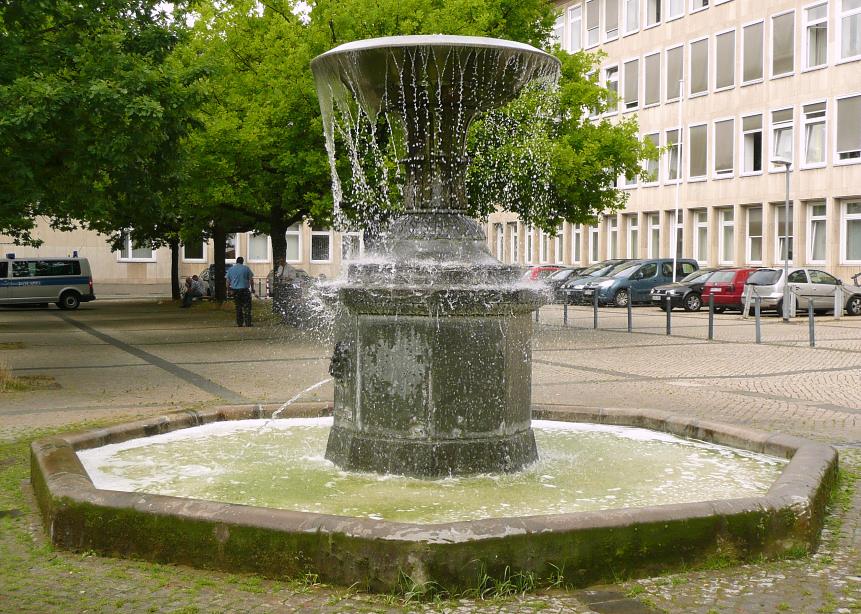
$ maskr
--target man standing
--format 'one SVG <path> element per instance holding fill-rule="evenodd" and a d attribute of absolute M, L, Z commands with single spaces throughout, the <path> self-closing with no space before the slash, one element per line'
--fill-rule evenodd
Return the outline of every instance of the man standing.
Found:
<path fill-rule="evenodd" d="M 238 327 L 252 326 L 252 310 L 251 295 L 253 291 L 253 273 L 250 268 L 244 265 L 244 258 L 240 256 L 236 259 L 236 263 L 227 271 L 226 277 L 229 286 L 233 293 L 236 309 L 236 321 Z"/>

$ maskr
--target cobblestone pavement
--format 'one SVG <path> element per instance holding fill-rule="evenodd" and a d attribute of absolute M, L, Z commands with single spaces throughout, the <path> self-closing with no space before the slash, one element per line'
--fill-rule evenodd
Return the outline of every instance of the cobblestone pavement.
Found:
<path fill-rule="evenodd" d="M 507 599 L 406 603 L 402 597 L 363 595 L 349 589 L 315 586 L 310 578 L 286 582 L 57 551 L 49 547 L 26 488 L 18 486 L 28 473 L 24 438 L 41 429 L 161 413 L 166 409 L 234 402 L 281 402 L 326 377 L 329 347 L 309 335 L 276 325 L 264 315 L 265 304 L 256 303 L 257 328 L 234 328 L 231 309 L 202 304 L 183 311 L 168 302 L 98 301 L 73 312 L 22 309 L 0 310 L 0 360 L 17 376 L 42 376 L 33 390 L 0 394 L 0 611 L 39 612 L 75 611 L 168 612 L 416 611 L 573 612 L 861 612 L 861 493 L 857 488 L 835 503 L 819 552 L 811 557 L 687 572 L 577 591 L 547 590 Z M 565 327 L 560 306 L 542 308 L 534 349 L 533 400 L 596 407 L 648 407 L 812 438 L 838 446 L 842 468 L 861 475 L 861 318 L 816 318 L 817 348 L 809 348 L 806 317 L 787 324 L 772 316 L 762 318 L 762 344 L 755 344 L 753 322 L 728 313 L 716 318 L 715 341 L 707 341 L 707 315 L 672 312 L 672 336 L 665 335 L 665 314 L 653 308 L 634 309 L 634 334 L 626 333 L 626 313 L 618 309 L 600 309 L 599 330 L 592 330 L 591 308 L 572 308 Z M 307 395 L 307 400 L 332 398 L 329 383 Z"/>

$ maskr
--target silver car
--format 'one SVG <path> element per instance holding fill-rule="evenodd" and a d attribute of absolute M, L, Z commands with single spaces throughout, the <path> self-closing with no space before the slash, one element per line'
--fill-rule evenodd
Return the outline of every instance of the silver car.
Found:
<path fill-rule="evenodd" d="M 88 261 L 84 258 L 22 258 L 8 257 L 0 260 L 0 305 L 19 305 L 34 304 L 46 306 L 52 302 L 62 309 L 76 309 L 80 303 L 95 300 L 92 275 Z"/>
<path fill-rule="evenodd" d="M 797 298 L 797 309 L 807 310 L 812 302 L 815 312 L 826 312 L 834 309 L 834 297 L 837 288 L 843 286 L 842 281 L 826 272 L 819 270 L 800 267 L 791 267 L 785 279 L 783 268 L 762 268 L 752 273 L 746 283 L 746 291 L 751 292 L 752 297 L 760 296 L 762 310 L 774 310 L 782 314 L 784 289 L 788 280 L 790 290 Z M 844 307 L 849 315 L 859 315 L 861 308 L 857 295 L 850 291 L 852 287 L 844 287 Z"/>

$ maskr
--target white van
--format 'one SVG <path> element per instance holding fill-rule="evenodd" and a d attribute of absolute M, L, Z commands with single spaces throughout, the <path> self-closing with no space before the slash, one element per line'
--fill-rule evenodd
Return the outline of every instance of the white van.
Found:
<path fill-rule="evenodd" d="M 84 258 L 73 257 L 65 258 L 17 258 L 10 254 L 0 260 L 0 305 L 48 304 L 52 302 L 62 309 L 77 309 L 80 303 L 95 300 L 91 271 L 88 261 Z"/>

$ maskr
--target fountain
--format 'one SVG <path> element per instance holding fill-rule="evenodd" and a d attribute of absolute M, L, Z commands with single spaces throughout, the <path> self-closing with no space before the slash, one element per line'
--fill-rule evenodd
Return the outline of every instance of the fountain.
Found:
<path fill-rule="evenodd" d="M 589 410 L 567 405 L 530 406 L 530 313 L 543 301 L 539 291 L 516 283 L 517 270 L 491 258 L 481 227 L 464 212 L 464 143 L 470 123 L 480 113 L 503 104 L 536 79 L 554 79 L 556 60 L 526 45 L 480 38 L 425 36 L 373 40 L 342 45 L 313 61 L 332 163 L 336 205 L 341 192 L 333 149 L 338 138 L 350 147 L 350 132 L 334 135 L 334 116 L 371 127 L 385 121 L 394 142 L 403 186 L 402 213 L 392 221 L 372 258 L 352 264 L 336 287 L 342 307 L 334 326 L 335 346 L 329 370 L 335 381 L 335 404 L 307 404 L 294 397 L 280 407 L 236 406 L 182 412 L 83 433 L 52 437 L 33 443 L 31 480 L 51 541 L 62 547 L 280 577 L 316 573 L 322 581 L 390 591 L 405 579 L 453 590 L 516 574 L 530 574 L 539 583 L 564 570 L 566 582 L 578 585 L 693 565 L 712 556 L 741 560 L 815 549 L 838 464 L 835 450 L 818 443 L 649 410 Z M 353 150 L 351 163 L 359 184 L 366 180 Z"/>

